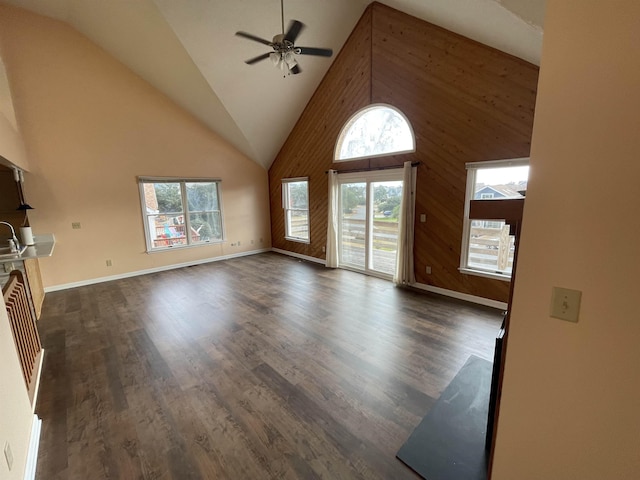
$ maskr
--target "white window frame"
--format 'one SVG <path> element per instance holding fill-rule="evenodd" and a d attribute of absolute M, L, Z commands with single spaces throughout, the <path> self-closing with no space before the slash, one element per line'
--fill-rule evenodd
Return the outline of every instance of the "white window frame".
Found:
<path fill-rule="evenodd" d="M 471 267 L 468 265 L 469 255 L 469 249 L 471 226 L 471 221 L 469 218 L 470 202 L 474 197 L 477 171 L 482 169 L 527 166 L 529 165 L 529 157 L 522 158 L 466 163 L 467 177 L 463 224 L 463 230 L 459 272 L 467 274 L 506 281 L 511 281 L 511 274 L 505 274 L 476 267 Z M 494 198 L 490 201 L 501 201 L 501 198 Z"/>
<path fill-rule="evenodd" d="M 282 178 L 282 205 L 284 212 L 285 234 L 285 239 L 291 241 L 308 244 L 310 244 L 311 231 L 310 230 L 310 221 L 309 204 L 310 200 L 309 195 L 309 181 L 308 177 Z M 289 184 L 294 183 L 299 183 L 303 181 L 306 185 L 307 195 L 307 209 L 294 208 L 290 208 L 289 195 Z M 306 212 L 307 223 L 306 225 L 308 238 L 297 237 L 292 234 L 291 215 L 293 211 L 301 211 Z"/>
<path fill-rule="evenodd" d="M 342 128 L 338 136 L 334 150 L 334 162 L 347 162 L 359 160 L 367 158 L 372 158 L 411 153 L 416 152 L 415 143 L 416 145 L 415 134 L 411 124 L 405 114 L 397 108 L 389 104 L 383 103 L 376 103 L 367 106 L 354 113 L 347 121 Z M 406 126 L 411 137 L 411 148 L 407 149 L 388 151 L 383 153 L 359 156 L 355 157 L 342 157 L 341 152 L 343 143 L 351 130 L 359 119 L 367 115 L 368 113 L 378 109 L 386 109 L 394 111 L 397 115 L 403 119 Z"/>
<path fill-rule="evenodd" d="M 400 167 L 399 169 L 388 169 L 376 171 L 343 173 L 338 175 L 338 183 L 341 190 L 344 184 L 361 183 L 365 183 L 366 198 L 364 240 L 365 248 L 365 253 L 364 268 L 348 263 L 343 260 L 343 224 L 342 217 L 339 221 L 338 230 L 338 247 L 340 263 L 341 268 L 388 280 L 392 280 L 393 276 L 378 270 L 373 269 L 371 256 L 372 252 L 372 242 L 374 231 L 373 225 L 374 221 L 374 197 L 373 184 L 380 182 L 399 182 L 403 183 L 402 189 L 405 188 L 403 180 L 403 171 Z M 343 212 L 342 196 L 340 193 L 339 198 L 338 211 Z"/>
<path fill-rule="evenodd" d="M 138 179 L 141 207 L 146 244 L 146 252 L 151 253 L 162 252 L 177 249 L 192 248 L 215 244 L 219 244 L 225 241 L 225 236 L 221 189 L 221 180 L 216 178 L 195 178 L 173 177 L 144 177 L 140 176 Z M 174 213 L 180 213 L 184 219 L 186 244 L 182 244 L 168 245 L 160 247 L 153 247 L 154 238 L 151 234 L 150 217 L 154 217 L 158 213 L 151 213 L 147 212 L 147 208 L 144 187 L 145 184 L 153 184 L 156 183 L 175 183 L 179 184 L 182 204 L 182 211 Z M 199 213 L 190 211 L 188 205 L 186 186 L 187 183 L 214 183 L 216 190 L 216 196 L 218 203 L 217 210 L 206 211 L 203 213 L 217 213 L 220 219 L 220 224 L 221 238 L 195 242 L 192 237 L 191 230 L 191 221 L 190 214 Z"/>

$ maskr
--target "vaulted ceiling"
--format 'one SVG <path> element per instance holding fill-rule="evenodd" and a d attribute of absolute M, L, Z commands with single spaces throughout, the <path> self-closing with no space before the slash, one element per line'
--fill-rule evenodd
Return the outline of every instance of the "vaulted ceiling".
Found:
<path fill-rule="evenodd" d="M 243 61 L 269 51 L 269 47 L 235 36 L 236 31 L 243 30 L 269 40 L 281 30 L 280 0 L 0 0 L 67 23 L 87 36 L 259 164 L 269 167 L 334 59 L 319 57 L 299 57 L 302 74 L 285 76 L 268 61 L 249 66 Z M 541 49 L 545 0 L 383 0 L 382 3 L 506 52 L 538 65 Z M 333 48 L 335 58 L 370 0 L 284 0 L 285 23 L 294 18 L 306 24 L 296 43 L 300 45 Z M 4 70 L 0 64 L 0 110 L 10 121 L 13 114 Z"/>

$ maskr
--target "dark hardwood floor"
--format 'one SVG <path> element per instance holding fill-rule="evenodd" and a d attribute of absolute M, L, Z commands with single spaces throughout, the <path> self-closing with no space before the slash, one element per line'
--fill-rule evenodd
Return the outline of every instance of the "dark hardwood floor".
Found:
<path fill-rule="evenodd" d="M 72 289 L 47 294 L 39 326 L 46 354 L 37 413 L 43 420 L 37 472 L 38 479 L 311 479 L 315 478 L 410 479 L 418 477 L 394 457 L 398 450 L 471 354 L 492 360 L 494 339 L 501 322 L 500 312 L 424 293 L 394 287 L 390 282 L 342 270 L 333 270 L 273 253 L 268 253 Z"/>

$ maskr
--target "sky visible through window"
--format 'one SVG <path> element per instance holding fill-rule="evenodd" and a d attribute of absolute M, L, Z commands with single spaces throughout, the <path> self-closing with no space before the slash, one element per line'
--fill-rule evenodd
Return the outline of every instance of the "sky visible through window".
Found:
<path fill-rule="evenodd" d="M 382 105 L 376 105 L 363 110 L 354 116 L 347 124 L 343 130 L 338 142 L 337 160 L 343 160 L 381 155 L 393 153 L 406 152 L 415 150 L 413 134 L 405 118 L 395 109 Z"/>
<path fill-rule="evenodd" d="M 478 169 L 476 176 L 476 185 L 482 184 L 487 185 L 507 185 L 511 183 L 517 184 L 521 182 L 526 182 L 528 178 L 529 166 L 519 166 L 517 167 L 508 167 L 494 168 Z"/>

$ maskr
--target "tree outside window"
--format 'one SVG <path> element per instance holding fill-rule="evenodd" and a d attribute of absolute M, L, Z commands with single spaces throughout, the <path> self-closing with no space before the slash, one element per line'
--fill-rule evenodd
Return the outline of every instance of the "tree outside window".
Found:
<path fill-rule="evenodd" d="M 219 180 L 201 179 L 177 179 L 139 178 L 143 212 L 145 220 L 145 233 L 148 251 L 160 250 L 183 246 L 192 246 L 223 241 L 222 218 L 219 197 Z"/>

